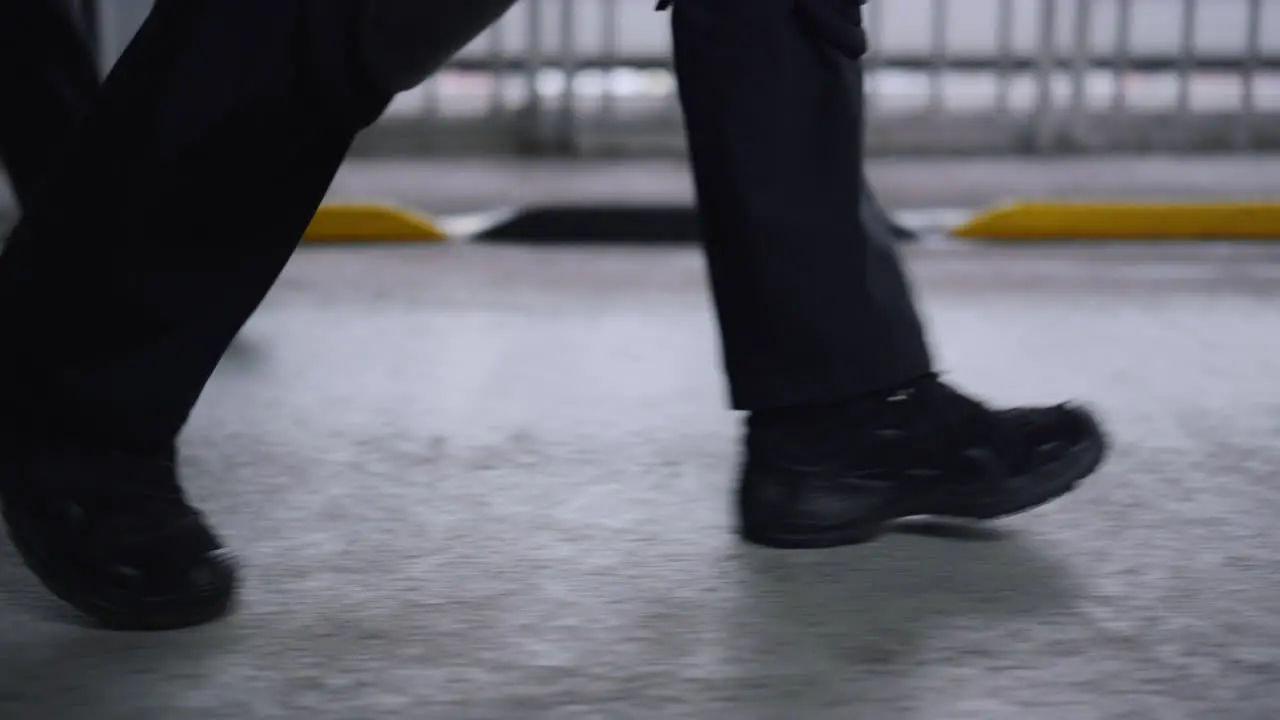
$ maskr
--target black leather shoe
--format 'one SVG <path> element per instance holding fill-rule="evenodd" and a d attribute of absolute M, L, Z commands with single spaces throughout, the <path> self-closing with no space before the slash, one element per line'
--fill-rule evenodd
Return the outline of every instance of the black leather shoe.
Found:
<path fill-rule="evenodd" d="M 1088 411 L 1073 405 L 996 411 L 979 404 L 930 376 L 901 389 L 869 399 L 821 408 L 801 408 L 755 413 L 748 421 L 745 462 L 738 493 L 739 533 L 750 542 L 780 548 L 822 548 L 870 541 L 894 520 L 917 515 L 991 520 L 1027 511 L 1065 495 L 1099 467 L 1105 455 L 1105 440 L 1096 420 Z"/>
<path fill-rule="evenodd" d="M 8 443 L 0 462 L 0 495 L 9 536 L 28 567 L 53 594 L 107 628 L 121 630 L 166 630 L 197 625 L 217 619 L 232 609 L 236 588 L 236 562 L 193 507 L 188 504 L 179 485 L 172 453 L 144 456 L 78 448 L 38 449 Z"/>

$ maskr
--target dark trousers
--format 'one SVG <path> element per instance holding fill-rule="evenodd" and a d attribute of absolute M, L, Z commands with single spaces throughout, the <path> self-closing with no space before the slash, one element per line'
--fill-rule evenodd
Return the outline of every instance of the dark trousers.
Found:
<path fill-rule="evenodd" d="M 419 79 L 509 4 L 510 0 L 457 0 L 423 13 L 421 0 L 161 0 L 113 70 L 88 115 L 0 254 L 0 330 L 5 396 L 48 435 L 140 448 L 165 447 L 176 437 L 228 344 L 268 291 L 294 250 L 356 133 L 377 118 L 394 92 Z M 855 64 L 839 59 L 792 20 L 784 0 L 678 0 L 675 20 L 678 60 L 711 268 L 735 405 L 745 408 L 834 400 L 901 382 L 929 369 L 918 326 L 892 249 L 868 241 L 858 214 L 861 131 Z M 367 36 L 369 12 L 398 12 L 423 24 L 421 33 L 405 32 L 406 22 L 373 23 L 392 30 L 387 38 Z"/>
<path fill-rule="evenodd" d="M 702 228 L 722 331 L 725 360 L 735 405 L 740 408 L 827 402 L 895 385 L 930 371 L 930 360 L 906 280 L 889 238 L 868 232 L 858 200 L 862 190 L 862 75 L 857 59 L 861 32 L 857 0 L 675 0 L 672 4 L 676 62 L 702 220 Z"/>
<path fill-rule="evenodd" d="M 99 80 L 93 46 L 81 3 L 77 0 L 0 0 L 0 97 L 4 100 L 0 113 L 0 156 L 20 205 L 26 207 L 31 201 L 47 170 L 52 166 L 77 124 L 87 111 L 97 92 Z"/>

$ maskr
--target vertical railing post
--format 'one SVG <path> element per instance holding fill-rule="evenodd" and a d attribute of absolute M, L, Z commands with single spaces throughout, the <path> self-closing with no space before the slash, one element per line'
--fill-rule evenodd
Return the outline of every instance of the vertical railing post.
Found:
<path fill-rule="evenodd" d="M 1179 144 L 1186 138 L 1192 107 L 1192 81 L 1196 63 L 1195 56 L 1197 9 L 1197 0 L 1181 0 L 1180 39 L 1178 51 L 1177 69 L 1176 130 L 1174 143 Z"/>
<path fill-rule="evenodd" d="M 1118 119 L 1128 108 L 1126 85 L 1131 64 L 1133 23 L 1133 8 L 1134 0 L 1115 0 L 1117 15 L 1115 44 L 1113 50 L 1112 73 L 1113 83 L 1110 108 L 1113 120 Z"/>
<path fill-rule="evenodd" d="M 554 138 L 555 145 L 554 151 L 559 154 L 571 154 L 577 145 L 577 112 L 578 108 L 576 87 L 579 71 L 576 25 L 577 0 L 560 0 L 560 27 L 559 68 L 563 78 L 561 103 Z"/>
<path fill-rule="evenodd" d="M 540 84 L 541 75 L 544 65 L 544 39 L 543 34 L 544 0 L 526 0 L 526 43 L 523 74 L 526 91 L 525 106 L 519 131 L 523 136 L 526 148 L 536 154 L 545 150 L 546 140 L 544 136 L 544 110 Z"/>
<path fill-rule="evenodd" d="M 949 26 L 948 10 L 949 6 L 948 0 L 932 0 L 930 6 L 930 67 L 927 111 L 932 119 L 940 119 L 945 111 L 945 86 L 946 74 L 949 67 L 949 58 L 947 38 Z"/>
<path fill-rule="evenodd" d="M 619 0 L 600 0 L 603 4 L 601 10 L 601 38 L 603 65 L 600 70 L 601 82 L 601 103 L 600 112 L 601 124 L 611 131 L 616 120 L 618 110 L 615 83 L 617 65 L 620 59 L 620 25 Z"/>
<path fill-rule="evenodd" d="M 1005 118 L 1011 113 L 1011 86 L 1013 78 L 1014 38 L 1014 24 L 1016 17 L 1014 7 L 1014 0 L 1000 0 L 997 9 L 996 41 L 997 63 L 995 82 L 995 113 Z"/>
<path fill-rule="evenodd" d="M 1071 49 L 1070 80 L 1070 98 L 1067 119 L 1067 131 L 1076 144 L 1087 144 L 1088 111 L 1088 80 L 1092 65 L 1092 53 L 1091 40 L 1093 0 L 1076 0 L 1075 11 L 1074 33 Z"/>
<path fill-rule="evenodd" d="M 1263 18 L 1263 0 L 1249 0 L 1246 31 L 1245 56 L 1241 72 L 1241 107 L 1235 140 L 1236 147 L 1240 150 L 1251 150 L 1255 142 L 1255 123 L 1258 110 L 1256 89 L 1258 68 L 1261 60 L 1262 48 L 1261 42 Z"/>
<path fill-rule="evenodd" d="M 1055 144 L 1057 131 L 1055 118 L 1053 77 L 1057 71 L 1057 29 L 1058 4 L 1057 0 L 1041 0 L 1041 10 L 1040 25 L 1038 34 L 1039 44 L 1036 73 L 1037 95 L 1032 120 L 1033 150 L 1042 153 L 1049 152 Z"/>

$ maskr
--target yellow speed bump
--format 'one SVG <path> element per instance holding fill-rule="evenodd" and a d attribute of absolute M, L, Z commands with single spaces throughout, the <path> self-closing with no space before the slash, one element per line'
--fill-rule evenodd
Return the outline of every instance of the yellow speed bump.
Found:
<path fill-rule="evenodd" d="M 1280 239 L 1280 202 L 1236 203 L 1071 203 L 1034 202 L 1009 205 L 979 214 L 951 232 L 956 237 L 1019 240 L 1116 239 Z"/>
<path fill-rule="evenodd" d="M 306 242 L 319 242 L 403 241 L 408 242 L 441 241 L 447 239 L 446 235 L 432 219 L 409 210 L 387 205 L 375 204 L 329 204 L 320 207 L 303 236 Z"/>

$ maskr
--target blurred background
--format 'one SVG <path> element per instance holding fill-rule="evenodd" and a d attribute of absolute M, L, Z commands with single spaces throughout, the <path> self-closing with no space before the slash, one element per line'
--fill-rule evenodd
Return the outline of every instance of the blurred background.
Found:
<path fill-rule="evenodd" d="M 1280 0 L 884 0 L 865 7 L 873 49 L 867 60 L 869 176 L 882 201 L 906 223 L 944 231 L 979 209 L 1019 200 L 1272 200 L 1280 194 Z M 553 205 L 656 204 L 689 208 L 692 201 L 670 55 L 669 20 L 646 0 L 524 0 L 430 81 L 398 97 L 380 122 L 360 136 L 328 199 L 398 203 L 435 214 Z M 82 0 L 96 32 L 103 68 L 114 62 L 147 13 L 151 0 Z"/>
<path fill-rule="evenodd" d="M 872 153 L 1041 153 L 1131 151 L 1191 152 L 1280 148 L 1280 4 L 1273 0 L 891 0 L 870 3 L 865 10 L 873 50 L 867 61 Z M 667 19 L 642 0 L 522 0 L 505 19 L 474 42 L 448 68 L 420 88 L 402 95 L 362 147 L 389 153 L 519 153 L 548 155 L 667 154 L 679 152 L 681 143 Z M 111 0 L 99 3 L 103 58 L 109 64 L 125 45 L 150 5 L 150 0 Z"/>

